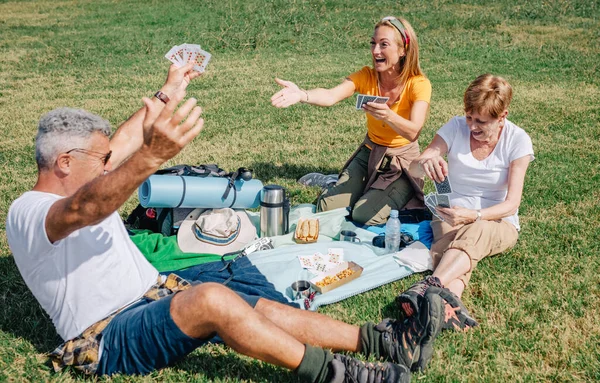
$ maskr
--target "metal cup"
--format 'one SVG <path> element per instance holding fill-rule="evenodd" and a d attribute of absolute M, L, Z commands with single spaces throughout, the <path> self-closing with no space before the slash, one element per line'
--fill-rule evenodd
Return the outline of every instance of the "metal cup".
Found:
<path fill-rule="evenodd" d="M 360 237 L 359 239 L 354 231 L 348 230 L 344 230 L 340 232 L 340 241 L 355 242 L 361 243 Z"/>
<path fill-rule="evenodd" d="M 303 298 L 309 298 L 310 295 L 312 291 L 311 285 L 309 281 L 303 280 L 298 280 L 300 281 L 293 282 L 291 285 L 294 300 L 295 300 Z"/>

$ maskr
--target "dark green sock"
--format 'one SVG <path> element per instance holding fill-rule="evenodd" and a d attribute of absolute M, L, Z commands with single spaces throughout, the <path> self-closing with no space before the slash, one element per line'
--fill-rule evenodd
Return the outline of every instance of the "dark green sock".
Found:
<path fill-rule="evenodd" d="M 306 344 L 305 353 L 303 358 L 300 364 L 296 370 L 296 372 L 301 379 L 306 382 L 323 383 L 330 380 L 332 372 L 330 367 L 330 363 L 333 359 L 333 354 L 329 351 Z"/>
<path fill-rule="evenodd" d="M 371 356 L 376 357 L 374 358 L 379 359 L 381 355 L 380 349 L 381 339 L 381 332 L 377 331 L 374 324 L 370 322 L 366 322 L 360 329 L 360 333 L 362 352 L 367 358 Z"/>

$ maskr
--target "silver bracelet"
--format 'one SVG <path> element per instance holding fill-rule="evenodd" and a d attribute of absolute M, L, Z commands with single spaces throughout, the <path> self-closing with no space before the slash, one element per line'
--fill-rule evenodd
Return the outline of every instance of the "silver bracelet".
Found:
<path fill-rule="evenodd" d="M 308 103 L 309 98 L 308 93 L 306 90 L 302 89 L 300 90 L 306 94 L 306 101 L 300 101 L 303 103 Z"/>

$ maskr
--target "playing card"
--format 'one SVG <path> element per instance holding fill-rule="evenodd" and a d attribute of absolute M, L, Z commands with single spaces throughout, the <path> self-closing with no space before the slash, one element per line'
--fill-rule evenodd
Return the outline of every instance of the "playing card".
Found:
<path fill-rule="evenodd" d="M 313 268 L 314 266 L 312 256 L 298 256 L 300 263 L 303 268 Z"/>
<path fill-rule="evenodd" d="M 361 101 L 359 108 L 362 108 L 363 105 L 369 102 L 375 102 L 378 98 L 378 96 L 376 96 L 364 95 Z"/>
<path fill-rule="evenodd" d="M 342 248 L 329 248 L 328 250 L 328 254 L 331 255 L 338 255 L 343 256 L 344 252 L 344 249 Z"/>
<path fill-rule="evenodd" d="M 211 54 L 201 49 L 199 49 L 197 54 L 193 61 L 195 64 L 193 68 L 193 70 L 201 72 L 204 72 L 211 58 Z"/>
<path fill-rule="evenodd" d="M 425 199 L 425 202 L 432 206 L 437 206 L 437 199 L 435 194 L 431 193 L 427 195 Z"/>
<path fill-rule="evenodd" d="M 444 180 L 442 182 L 438 183 L 439 182 L 434 182 L 437 193 L 438 194 L 448 194 L 452 192 L 451 186 L 449 180 L 450 179 L 446 176 Z"/>
<path fill-rule="evenodd" d="M 448 195 L 442 194 L 436 196 L 437 202 L 437 206 L 448 208 L 450 207 L 450 201 Z"/>
<path fill-rule="evenodd" d="M 165 56 L 168 60 L 175 64 L 179 66 L 183 65 L 183 63 L 181 53 L 182 51 L 178 45 L 175 45 L 169 50 Z"/>
<path fill-rule="evenodd" d="M 315 265 L 315 269 L 320 272 L 325 272 L 327 269 L 327 264 L 325 263 L 318 263 Z"/>
<path fill-rule="evenodd" d="M 361 110 L 362 102 L 362 100 L 364 96 L 363 94 L 359 94 L 357 97 L 356 108 L 357 110 Z"/>
<path fill-rule="evenodd" d="M 338 254 L 330 254 L 329 257 L 329 262 L 332 263 L 338 264 L 342 262 L 341 256 Z"/>
<path fill-rule="evenodd" d="M 315 253 L 314 253 L 312 257 L 312 260 L 314 264 L 319 263 L 323 263 L 324 261 L 324 255 L 319 252 Z"/>
<path fill-rule="evenodd" d="M 440 216 L 438 214 L 436 210 L 434 205 L 431 205 L 427 203 L 426 204 L 427 207 L 433 215 L 442 221 L 444 221 L 444 219 Z"/>
<path fill-rule="evenodd" d="M 184 44 L 183 49 L 183 58 L 185 63 L 193 62 L 196 58 L 200 51 L 201 50 L 200 45 L 194 44 Z"/>
<path fill-rule="evenodd" d="M 180 67 L 191 62 L 195 64 L 193 70 L 201 72 L 204 72 L 211 58 L 211 54 L 201 49 L 200 45 L 196 44 L 190 44 L 184 43 L 184 44 L 173 46 L 165 56 L 170 61 Z"/>

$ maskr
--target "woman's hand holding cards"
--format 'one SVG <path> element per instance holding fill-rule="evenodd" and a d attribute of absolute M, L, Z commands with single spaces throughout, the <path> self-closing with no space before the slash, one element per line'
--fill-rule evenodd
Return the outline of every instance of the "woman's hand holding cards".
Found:
<path fill-rule="evenodd" d="M 436 210 L 443 220 L 452 226 L 463 224 L 468 224 L 474 222 L 477 218 L 477 212 L 476 210 L 455 206 L 450 208 L 446 208 L 438 206 L 437 205 Z"/>
<path fill-rule="evenodd" d="M 375 119 L 386 122 L 389 118 L 391 113 L 394 113 L 389 107 L 386 103 L 369 102 L 362 105 L 362 109 L 367 113 L 371 114 Z"/>
<path fill-rule="evenodd" d="M 444 158 L 440 156 L 435 156 L 428 158 L 422 159 L 419 163 L 422 168 L 425 175 L 434 181 L 438 183 L 443 182 L 446 178 L 448 174 L 448 165 Z"/>

